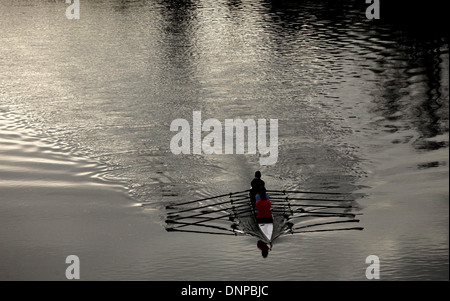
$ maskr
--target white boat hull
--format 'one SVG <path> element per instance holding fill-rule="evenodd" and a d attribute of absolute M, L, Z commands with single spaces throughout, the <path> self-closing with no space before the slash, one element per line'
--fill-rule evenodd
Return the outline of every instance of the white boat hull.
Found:
<path fill-rule="evenodd" d="M 261 231 L 267 239 L 270 242 L 272 238 L 273 228 L 273 223 L 259 223 L 258 225 Z"/>

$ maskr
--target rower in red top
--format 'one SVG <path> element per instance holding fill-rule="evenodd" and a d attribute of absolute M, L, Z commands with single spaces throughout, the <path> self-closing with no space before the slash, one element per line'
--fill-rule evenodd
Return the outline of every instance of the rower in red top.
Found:
<path fill-rule="evenodd" d="M 271 212 L 271 203 L 264 187 L 260 188 L 259 199 L 258 201 L 258 196 L 255 198 L 257 199 L 256 204 L 256 212 L 257 210 L 256 218 L 258 223 L 273 223 L 273 220 Z"/>

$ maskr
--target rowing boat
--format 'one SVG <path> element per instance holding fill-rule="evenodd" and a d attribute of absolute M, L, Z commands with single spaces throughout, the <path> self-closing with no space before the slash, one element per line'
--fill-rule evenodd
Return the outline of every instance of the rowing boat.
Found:
<path fill-rule="evenodd" d="M 258 222 L 256 218 L 249 194 L 249 190 L 213 196 L 185 202 L 170 204 L 166 206 L 167 213 L 166 230 L 170 232 L 174 231 L 196 233 L 223 235 L 252 235 L 267 243 L 272 244 L 277 237 L 286 234 L 298 234 L 316 232 L 346 230 L 362 230 L 362 227 L 330 228 L 329 225 L 338 225 L 346 223 L 356 223 L 360 221 L 355 218 L 355 213 L 350 212 L 353 202 L 348 193 L 274 190 L 270 190 L 272 206 L 271 210 L 272 222 Z"/>

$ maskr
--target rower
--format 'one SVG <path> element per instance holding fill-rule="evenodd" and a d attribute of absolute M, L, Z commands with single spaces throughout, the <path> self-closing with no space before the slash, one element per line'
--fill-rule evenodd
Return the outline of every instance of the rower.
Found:
<path fill-rule="evenodd" d="M 262 179 L 261 181 L 261 173 L 260 171 L 256 171 L 255 174 L 255 178 L 251 181 L 250 198 L 250 199 L 253 209 L 255 209 L 256 197 L 255 199 L 256 196 L 259 192 L 262 187 L 265 187 L 265 183 Z"/>
<path fill-rule="evenodd" d="M 273 220 L 271 212 L 271 203 L 264 187 L 262 187 L 258 195 L 256 195 L 256 202 L 255 206 L 257 211 L 256 218 L 258 223 L 273 223 Z"/>

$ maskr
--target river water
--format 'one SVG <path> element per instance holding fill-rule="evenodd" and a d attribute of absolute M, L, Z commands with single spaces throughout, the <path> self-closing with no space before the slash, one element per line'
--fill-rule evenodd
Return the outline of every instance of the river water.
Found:
<path fill-rule="evenodd" d="M 106 1 L 80 0 L 80 20 L 67 20 L 65 1 L 0 1 L 0 216 L 0 279 L 65 279 L 65 256 L 77 254 L 82 264 L 82 280 L 365 280 L 366 256 L 379 256 L 381 280 L 448 280 L 448 185 L 449 181 L 448 96 L 448 37 L 440 31 L 423 32 L 397 23 L 366 20 L 365 6 L 348 1 Z M 340 191 L 354 194 L 361 231 L 324 232 L 279 237 L 264 264 L 272 272 L 260 275 L 258 266 L 262 260 L 253 237 L 235 237 L 165 232 L 166 204 L 247 189 L 255 171 L 260 169 L 267 186 L 273 189 Z M 260 166 L 258 155 L 174 155 L 170 149 L 170 122 L 181 117 L 192 123 L 193 111 L 201 111 L 202 119 L 278 119 L 279 154 L 275 165 Z"/>

